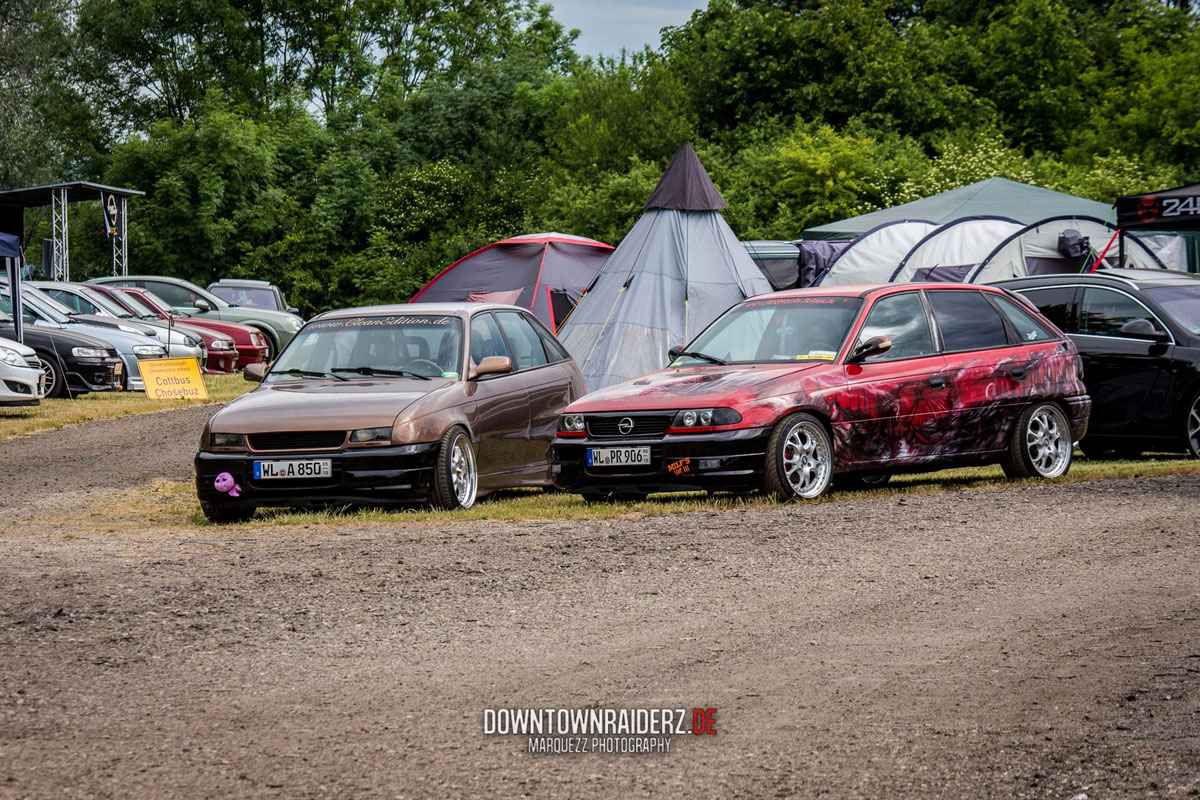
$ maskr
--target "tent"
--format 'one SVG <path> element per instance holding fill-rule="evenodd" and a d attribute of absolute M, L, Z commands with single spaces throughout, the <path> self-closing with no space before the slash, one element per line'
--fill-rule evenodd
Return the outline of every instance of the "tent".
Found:
<path fill-rule="evenodd" d="M 928 233 L 905 255 L 888 280 L 894 282 L 917 281 L 962 281 L 999 243 L 1024 227 L 1019 221 L 1003 217 L 982 216 L 959 219 L 939 226 Z"/>
<path fill-rule="evenodd" d="M 829 286 L 887 282 L 910 250 L 929 233 L 938 227 L 936 223 L 926 220 L 905 220 L 886 222 L 858 236 L 831 261 L 824 275 L 820 276 L 816 285 Z"/>
<path fill-rule="evenodd" d="M 12 298 L 14 335 L 17 340 L 23 342 L 23 324 L 22 315 L 15 310 L 21 308 L 22 253 L 18 236 L 0 232 L 0 260 L 3 264 L 8 279 L 8 283 L 12 288 Z"/>
<path fill-rule="evenodd" d="M 555 333 L 613 249 L 610 245 L 584 237 L 558 233 L 537 233 L 517 236 L 490 244 L 456 261 L 436 276 L 412 298 L 411 302 L 503 302 L 528 308 Z"/>
<path fill-rule="evenodd" d="M 1116 226 L 1102 219 L 1091 217 L 1061 216 L 1039 221 L 1011 234 L 997 245 L 966 278 L 967 282 L 986 283 L 1030 275 L 1080 272 L 1091 268 L 1102 253 L 1106 264 L 1115 265 L 1118 248 L 1109 246 L 1117 231 Z M 1126 264 L 1137 268 L 1160 268 L 1164 266 L 1155 253 L 1137 238 L 1130 236 L 1127 240 L 1128 246 Z"/>
<path fill-rule="evenodd" d="M 1065 215 L 1091 216 L 1115 222 L 1112 206 L 1083 198 L 997 177 L 985 180 L 893 207 L 807 229 L 803 233 L 804 240 L 851 240 L 887 222 L 918 219 L 943 224 L 960 218 L 982 216 L 1003 216 L 1024 224 L 1030 224 L 1049 217 Z"/>
<path fill-rule="evenodd" d="M 690 145 L 681 145 L 645 206 L 645 212 L 613 252 L 564 325 L 559 337 L 581 368 L 590 392 L 665 366 L 669 347 L 685 344 L 726 309 L 745 298 L 771 291 L 771 287 L 719 212 L 727 206 Z"/>

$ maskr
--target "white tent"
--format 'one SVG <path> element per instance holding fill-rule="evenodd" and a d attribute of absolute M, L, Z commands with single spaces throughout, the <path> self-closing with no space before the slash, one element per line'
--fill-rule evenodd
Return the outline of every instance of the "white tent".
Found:
<path fill-rule="evenodd" d="M 581 368 L 589 392 L 665 367 L 670 347 L 685 344 L 724 311 L 744 298 L 772 291 L 772 287 L 719 213 L 726 205 L 689 143 L 681 146 L 646 205 L 646 211 L 604 263 L 596 277 L 559 331 L 559 338 Z"/>
<path fill-rule="evenodd" d="M 957 282 L 962 280 L 1001 242 L 1026 226 L 1009 218 L 990 216 L 979 216 L 957 219 L 942 225 L 930 232 L 908 252 L 890 277 L 891 282 L 924 281 Z"/>
<path fill-rule="evenodd" d="M 935 223 L 924 220 L 897 220 L 884 223 L 858 236 L 831 261 L 825 274 L 815 285 L 830 286 L 887 282 L 907 253 L 924 237 L 939 226 Z"/>
<path fill-rule="evenodd" d="M 1061 216 L 1044 219 L 1015 231 L 996 245 L 965 278 L 966 282 L 989 283 L 1028 275 L 1076 273 L 1090 267 L 1101 254 L 1105 254 L 1105 263 L 1115 265 L 1117 259 L 1116 226 L 1102 219 L 1084 216 Z M 1136 268 L 1162 268 L 1163 264 L 1153 252 L 1134 235 L 1126 235 L 1126 266 Z"/>

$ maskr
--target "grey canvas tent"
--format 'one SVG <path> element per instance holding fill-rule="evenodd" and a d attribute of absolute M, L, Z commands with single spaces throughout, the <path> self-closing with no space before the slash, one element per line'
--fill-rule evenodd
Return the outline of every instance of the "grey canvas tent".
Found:
<path fill-rule="evenodd" d="M 988 179 L 893 207 L 807 229 L 803 233 L 803 240 L 846 240 L 853 239 L 885 223 L 908 219 L 926 220 L 940 225 L 961 218 L 984 216 L 1002 216 L 1026 225 L 1048 218 L 1065 215 L 1094 217 L 1115 223 L 1115 212 L 1111 205 L 998 177 Z"/>
<path fill-rule="evenodd" d="M 721 210 L 727 207 L 689 142 L 680 147 L 645 206 L 646 211 L 610 256 L 559 332 L 559 338 L 582 369 L 589 392 L 665 367 L 669 347 L 685 344 L 727 308 L 749 296 L 770 292 L 772 287 L 722 217 Z"/>

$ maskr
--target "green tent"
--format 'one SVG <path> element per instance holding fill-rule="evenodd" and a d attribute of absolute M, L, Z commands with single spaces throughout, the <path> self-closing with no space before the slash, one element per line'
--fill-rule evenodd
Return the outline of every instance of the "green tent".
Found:
<path fill-rule="evenodd" d="M 1046 218 L 1060 216 L 1091 216 L 1115 223 L 1115 211 L 1111 205 L 998 177 L 995 177 L 891 208 L 885 209 L 807 229 L 801 237 L 805 240 L 849 240 L 884 223 L 906 220 L 922 220 L 939 224 L 966 217 L 989 216 L 1005 217 L 1028 225 Z"/>

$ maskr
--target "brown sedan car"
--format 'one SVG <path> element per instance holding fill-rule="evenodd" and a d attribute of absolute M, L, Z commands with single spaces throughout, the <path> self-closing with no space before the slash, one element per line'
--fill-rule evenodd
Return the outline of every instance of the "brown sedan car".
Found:
<path fill-rule="evenodd" d="M 584 393 L 582 374 L 558 341 L 527 311 L 508 305 L 455 303 L 366 307 L 329 312 L 312 319 L 291 341 L 274 364 L 247 366 L 246 379 L 263 381 L 260 387 L 224 406 L 207 423 L 195 462 L 198 495 L 205 515 L 214 522 L 248 519 L 257 507 L 431 502 L 447 509 L 471 507 L 479 496 L 503 488 L 550 485 L 546 461 L 561 409 Z"/>

